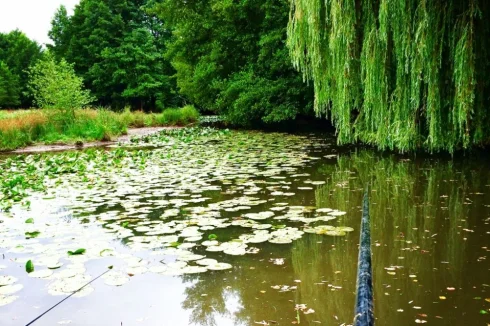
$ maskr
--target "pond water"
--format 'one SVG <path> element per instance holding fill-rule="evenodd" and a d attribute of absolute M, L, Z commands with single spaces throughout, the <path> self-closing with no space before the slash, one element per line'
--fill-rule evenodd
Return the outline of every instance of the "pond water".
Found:
<path fill-rule="evenodd" d="M 0 325 L 25 325 L 70 293 L 111 268 L 107 273 L 37 321 L 34 325 L 300 325 L 348 325 L 353 322 L 361 203 L 365 185 L 370 184 L 370 201 L 376 324 L 381 325 L 409 325 L 420 323 L 435 325 L 489 325 L 490 316 L 490 159 L 482 154 L 456 158 L 406 157 L 360 148 L 339 148 L 332 137 L 202 129 L 187 129 L 168 132 L 134 141 L 131 148 L 3 157 L 0 162 L 4 212 L 0 212 Z M 35 270 L 28 274 L 25 264 L 30 260 Z"/>

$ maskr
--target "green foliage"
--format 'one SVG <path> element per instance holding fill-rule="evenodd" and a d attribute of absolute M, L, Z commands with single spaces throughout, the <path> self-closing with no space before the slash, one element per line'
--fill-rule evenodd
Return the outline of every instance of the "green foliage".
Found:
<path fill-rule="evenodd" d="M 134 127 L 172 126 L 176 125 L 183 126 L 199 121 L 199 113 L 192 105 L 179 109 L 168 109 L 158 114 L 147 114 L 140 111 L 132 112 L 128 109 L 121 113 L 112 112 L 106 109 L 94 110 L 90 109 L 74 110 L 75 119 L 66 124 L 64 119 L 55 119 L 49 110 L 21 110 L 6 114 L 0 113 L 0 151 L 11 150 L 37 142 L 49 143 L 72 143 L 79 141 L 113 140 L 117 136 L 126 133 L 128 128 Z"/>
<path fill-rule="evenodd" d="M 345 1 L 293 0 L 288 31 L 288 44 L 295 67 L 303 73 L 304 79 L 313 81 L 315 92 L 315 110 L 319 116 L 329 114 L 337 129 L 339 143 L 350 143 L 360 141 L 375 145 L 382 149 L 397 149 L 405 151 L 423 148 L 430 151 L 453 151 L 459 148 L 468 148 L 473 145 L 484 145 L 490 142 L 488 107 L 490 101 L 488 96 L 490 64 L 488 48 L 490 37 L 490 3 L 482 0 L 457 1 L 427 0 L 359 0 Z"/>
<path fill-rule="evenodd" d="M 86 106 L 94 100 L 88 91 L 84 89 L 82 78 L 76 76 L 72 64 L 67 63 L 63 58 L 58 62 L 55 61 L 54 56 L 46 52 L 42 60 L 38 61 L 29 71 L 29 88 L 32 93 L 35 100 L 35 104 L 40 108 L 56 110 L 55 118 L 61 120 L 63 124 L 68 125 L 75 121 L 75 110 L 80 109 Z"/>
<path fill-rule="evenodd" d="M 20 105 L 20 101 L 21 89 L 19 83 L 19 77 L 13 74 L 12 73 L 7 65 L 2 61 L 0 61 L 0 108 L 13 107 Z"/>
<path fill-rule="evenodd" d="M 25 269 L 27 273 L 32 273 L 34 270 L 34 265 L 32 261 L 33 260 L 29 260 L 26 262 Z"/>
<path fill-rule="evenodd" d="M 160 109 L 166 106 L 177 105 L 179 101 L 175 93 L 175 82 L 172 77 L 174 72 L 168 61 L 164 59 L 165 43 L 169 36 L 161 21 L 146 11 L 152 0 L 123 0 L 113 1 L 91 0 L 81 0 L 71 17 L 67 15 L 65 7 L 60 7 L 52 22 L 52 28 L 49 34 L 54 43 L 52 50 L 58 58 L 64 58 L 69 62 L 74 64 L 75 71 L 82 77 L 100 104 L 120 108 L 129 105 L 134 108 L 143 109 L 156 107 Z"/>
<path fill-rule="evenodd" d="M 165 125 L 186 125 L 198 121 L 199 117 L 199 113 L 193 105 L 188 105 L 184 107 L 179 109 L 168 108 L 164 110 L 158 117 L 160 124 Z"/>
<path fill-rule="evenodd" d="M 34 232 L 25 232 L 26 239 L 28 239 L 35 238 L 39 236 L 41 232 L 37 231 L 32 231 Z"/>
<path fill-rule="evenodd" d="M 32 100 L 27 92 L 27 82 L 28 80 L 27 69 L 35 63 L 41 56 L 41 47 L 36 42 L 31 40 L 18 29 L 6 34 L 0 33 L 0 107 L 16 107 L 20 106 L 27 107 L 31 106 Z"/>
<path fill-rule="evenodd" d="M 85 253 L 86 251 L 87 250 L 83 248 L 79 248 L 81 249 L 78 249 L 74 251 L 69 251 L 66 253 L 70 256 L 77 255 L 81 255 Z"/>
<path fill-rule="evenodd" d="M 227 120 L 235 124 L 249 126 L 259 122 L 272 122 L 296 118 L 297 114 L 312 112 L 312 95 L 308 86 L 303 84 L 299 75 L 293 70 L 285 43 L 288 14 L 288 1 L 257 0 L 237 2 L 212 0 L 195 0 L 193 1 L 165 1 L 157 5 L 154 10 L 174 34 L 169 43 L 166 55 L 177 72 L 177 84 L 180 93 L 197 106 L 226 116 Z"/>

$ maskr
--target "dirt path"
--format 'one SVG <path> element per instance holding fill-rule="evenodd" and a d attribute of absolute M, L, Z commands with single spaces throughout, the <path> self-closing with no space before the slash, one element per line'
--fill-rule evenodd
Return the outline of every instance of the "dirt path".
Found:
<path fill-rule="evenodd" d="M 101 147 L 113 145 L 119 143 L 128 143 L 133 136 L 144 136 L 156 133 L 162 130 L 169 129 L 174 129 L 182 127 L 146 127 L 142 128 L 136 128 L 128 129 L 128 134 L 120 136 L 114 141 L 99 141 L 89 142 L 83 143 L 83 146 L 78 146 L 74 144 L 70 144 L 36 145 L 29 146 L 9 152 L 12 153 L 33 153 L 48 152 L 69 150 L 85 148 L 96 147 Z"/>

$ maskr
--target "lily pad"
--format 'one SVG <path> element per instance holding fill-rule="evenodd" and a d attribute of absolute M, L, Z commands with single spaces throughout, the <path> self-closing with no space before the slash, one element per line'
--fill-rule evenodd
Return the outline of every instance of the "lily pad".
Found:
<path fill-rule="evenodd" d="M 9 295 L 17 292 L 21 290 L 24 286 L 21 284 L 11 284 L 13 285 L 9 285 L 0 287 L 0 295 Z"/>
<path fill-rule="evenodd" d="M 67 252 L 69 256 L 79 255 L 83 255 L 86 251 L 87 250 L 83 248 L 79 248 L 81 249 L 78 249 L 74 251 L 69 251 Z"/>
<path fill-rule="evenodd" d="M 12 276 L 4 275 L 0 275 L 0 286 L 4 286 L 13 284 L 13 283 L 17 282 L 17 278 L 16 278 Z"/>
<path fill-rule="evenodd" d="M 220 270 L 224 270 L 231 269 L 232 267 L 232 265 L 227 263 L 219 263 L 219 262 L 217 263 L 208 265 L 207 268 L 209 270 L 216 271 Z"/>
<path fill-rule="evenodd" d="M 39 270 L 29 273 L 29 276 L 35 278 L 46 278 L 50 277 L 54 273 L 52 270 L 46 269 L 44 270 Z"/>
<path fill-rule="evenodd" d="M 17 299 L 18 299 L 18 296 L 10 296 L 0 295 L 0 307 L 3 306 L 7 305 L 13 302 Z"/>
<path fill-rule="evenodd" d="M 32 261 L 33 260 L 28 260 L 25 266 L 26 272 L 28 273 L 32 273 L 34 270 L 34 265 Z"/>
<path fill-rule="evenodd" d="M 115 271 L 111 271 L 103 276 L 104 282 L 105 284 L 113 286 L 120 286 L 130 281 L 130 277 L 125 274 L 121 272 Z"/>

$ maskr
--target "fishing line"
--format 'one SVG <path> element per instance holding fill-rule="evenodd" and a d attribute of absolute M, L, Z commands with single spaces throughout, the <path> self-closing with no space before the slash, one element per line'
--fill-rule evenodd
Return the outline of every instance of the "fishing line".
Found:
<path fill-rule="evenodd" d="M 107 271 L 106 271 L 95 278 L 89 282 L 84 285 L 80 288 L 72 293 L 68 296 L 50 308 L 33 320 L 27 324 L 26 325 L 26 326 L 30 326 L 31 325 L 42 317 L 50 311 L 78 292 L 93 282 L 107 273 L 112 269 L 112 266 L 110 266 Z"/>

